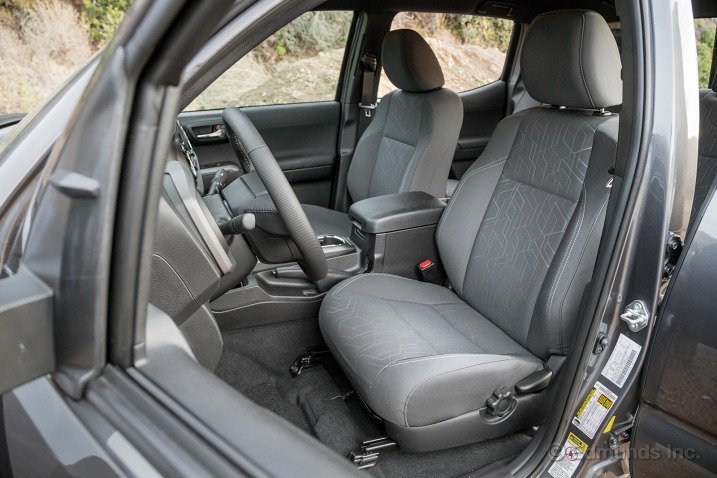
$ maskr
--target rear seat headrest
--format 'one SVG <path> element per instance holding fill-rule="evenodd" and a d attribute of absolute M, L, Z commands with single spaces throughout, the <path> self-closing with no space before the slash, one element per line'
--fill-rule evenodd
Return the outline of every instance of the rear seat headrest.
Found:
<path fill-rule="evenodd" d="M 521 55 L 521 70 L 527 91 L 534 99 L 547 104 L 572 108 L 596 109 L 619 105 L 622 101 L 621 61 L 616 41 L 604 18 L 595 12 L 584 10 L 561 10 L 542 14 L 534 19 L 528 32 Z"/>
<path fill-rule="evenodd" d="M 389 31 L 384 38 L 382 46 L 382 61 L 383 67 L 388 77 L 395 86 L 402 90 L 413 92 L 422 92 L 434 90 L 440 88 L 444 85 L 444 75 L 434 52 L 422 36 L 413 30 L 405 29 Z"/>

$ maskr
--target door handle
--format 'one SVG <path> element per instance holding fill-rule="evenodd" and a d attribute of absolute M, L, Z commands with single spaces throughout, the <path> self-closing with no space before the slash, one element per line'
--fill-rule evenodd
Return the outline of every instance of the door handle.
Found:
<path fill-rule="evenodd" d="M 212 133 L 200 134 L 196 134 L 196 139 L 201 140 L 218 139 L 223 138 L 224 134 L 224 130 L 225 129 L 221 128 L 214 131 Z"/>

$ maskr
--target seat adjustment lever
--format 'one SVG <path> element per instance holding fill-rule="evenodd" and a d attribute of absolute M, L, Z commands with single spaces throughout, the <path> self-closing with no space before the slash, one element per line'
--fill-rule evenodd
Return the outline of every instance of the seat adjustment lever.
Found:
<path fill-rule="evenodd" d="M 348 457 L 357 467 L 359 469 L 366 469 L 371 468 L 377 464 L 380 450 L 397 446 L 397 443 L 387 437 L 381 437 L 364 441 L 359 452 L 351 452 Z"/>
<path fill-rule="evenodd" d="M 307 351 L 307 353 L 298 357 L 290 367 L 290 374 L 292 378 L 296 378 L 304 369 L 313 367 L 321 363 L 321 357 L 329 354 L 329 350 L 322 347 L 314 346 L 310 346 Z"/>
<path fill-rule="evenodd" d="M 538 392 L 548 387 L 552 377 L 553 373 L 551 369 L 546 367 L 529 375 L 518 382 L 515 386 L 516 392 L 521 395 Z"/>
<path fill-rule="evenodd" d="M 491 397 L 486 402 L 487 412 L 491 415 L 498 418 L 504 417 L 515 409 L 516 403 L 517 403 L 513 392 L 507 388 L 503 387 L 494 391 Z"/>

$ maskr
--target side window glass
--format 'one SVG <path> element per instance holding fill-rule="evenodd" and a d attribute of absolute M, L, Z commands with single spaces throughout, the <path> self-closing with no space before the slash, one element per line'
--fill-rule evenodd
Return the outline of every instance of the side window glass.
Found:
<path fill-rule="evenodd" d="M 712 18 L 710 19 L 695 19 L 695 32 L 696 36 L 699 84 L 699 88 L 708 88 L 710 83 L 710 75 L 712 64 L 713 51 L 715 42 L 715 35 L 717 23 L 717 19 Z"/>
<path fill-rule="evenodd" d="M 224 108 L 228 106 L 245 106 L 327 101 L 335 99 L 343 57 L 354 12 L 345 11 L 314 11 L 305 13 L 271 36 L 247 54 L 218 78 L 187 107 L 186 111 Z"/>
<path fill-rule="evenodd" d="M 503 71 L 514 23 L 508 20 L 472 15 L 435 13 L 400 12 L 394 18 L 391 28 L 392 30 L 405 28 L 415 30 L 425 38 L 436 54 L 445 76 L 445 87 L 457 92 L 476 88 L 498 80 Z M 395 88 L 384 73 L 379 83 L 379 98 Z"/>

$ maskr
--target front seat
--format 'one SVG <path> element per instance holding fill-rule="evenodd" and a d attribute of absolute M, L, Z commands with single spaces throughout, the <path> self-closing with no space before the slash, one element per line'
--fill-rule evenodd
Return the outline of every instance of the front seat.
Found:
<path fill-rule="evenodd" d="M 690 225 L 695 221 L 717 175 L 717 90 L 717 74 L 715 74 L 709 87 L 700 91 L 700 124 L 697 172 L 694 197 L 691 214 Z"/>
<path fill-rule="evenodd" d="M 413 30 L 400 29 L 386 33 L 382 48 L 382 63 L 387 76 L 398 89 L 384 96 L 380 102 L 374 118 L 358 142 L 348 171 L 347 186 L 351 198 L 356 201 L 376 196 L 411 191 L 424 191 L 437 197 L 443 197 L 463 117 L 462 100 L 452 91 L 443 87 L 444 76 L 435 54 L 425 40 Z M 351 223 L 347 214 L 313 205 L 304 205 L 304 209 L 317 235 L 331 234 L 346 237 L 350 235 Z"/>
<path fill-rule="evenodd" d="M 527 34 L 521 62 L 526 87 L 543 105 L 509 116 L 498 125 L 486 149 L 461 180 L 438 225 L 435 239 L 452 289 L 387 274 L 361 274 L 334 286 L 322 303 L 319 320 L 324 339 L 364 403 L 385 422 L 386 431 L 404 450 L 422 452 L 468 444 L 526 429 L 542 422 L 549 405 L 545 379 L 531 385 L 523 381 L 522 396 L 513 387 L 527 376 L 546 378 L 543 368 L 569 353 L 581 298 L 592 273 L 603 226 L 616 148 L 617 118 L 602 109 L 622 102 L 621 62 L 615 40 L 605 20 L 595 12 L 568 9 L 537 16 Z"/>

